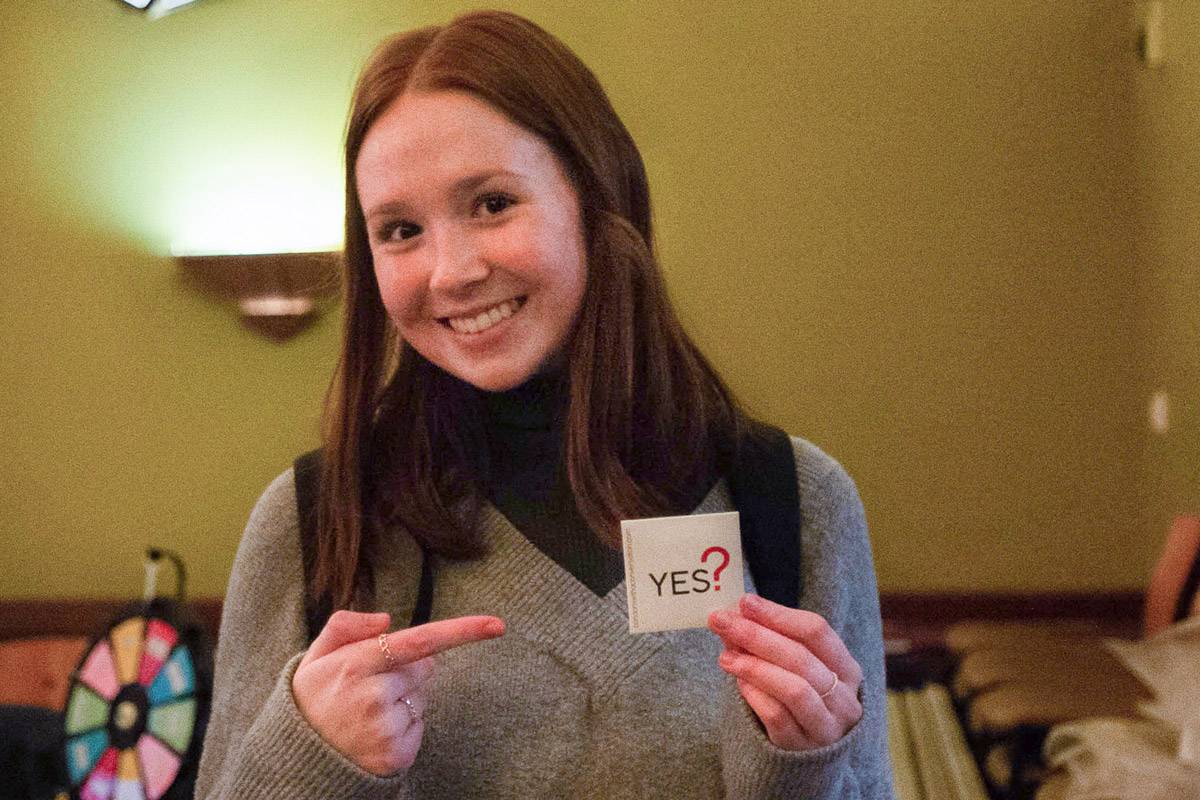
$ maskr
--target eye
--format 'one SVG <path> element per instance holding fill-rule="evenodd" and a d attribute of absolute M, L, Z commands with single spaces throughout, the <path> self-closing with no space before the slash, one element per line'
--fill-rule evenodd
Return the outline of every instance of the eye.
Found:
<path fill-rule="evenodd" d="M 413 223 L 405 221 L 399 221 L 397 222 L 389 222 L 381 226 L 378 231 L 377 236 L 380 240 L 385 241 L 405 240 L 417 235 L 421 232 L 421 227 Z"/>
<path fill-rule="evenodd" d="M 476 200 L 476 209 L 481 205 L 486 208 L 489 215 L 498 215 L 515 202 L 512 198 L 502 194 L 485 194 Z"/>

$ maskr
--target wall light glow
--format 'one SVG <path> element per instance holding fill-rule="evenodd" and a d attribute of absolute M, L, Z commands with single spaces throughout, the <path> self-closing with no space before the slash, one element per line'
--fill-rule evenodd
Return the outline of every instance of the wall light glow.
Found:
<path fill-rule="evenodd" d="M 191 4 L 198 0 L 158 0 L 149 11 L 152 18 L 159 18 Z"/>
<path fill-rule="evenodd" d="M 173 191 L 171 251 L 175 255 L 249 254 L 336 251 L 341 249 L 343 212 L 342 177 L 338 169 L 314 170 L 308 164 L 286 163 L 279 153 L 254 153 L 234 162 L 204 165 L 189 174 Z"/>

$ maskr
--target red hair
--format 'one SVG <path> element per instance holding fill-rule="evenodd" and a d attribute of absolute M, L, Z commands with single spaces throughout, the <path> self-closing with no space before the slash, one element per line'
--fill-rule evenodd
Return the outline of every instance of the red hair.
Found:
<path fill-rule="evenodd" d="M 370 583 L 369 564 L 382 530 L 401 525 L 430 552 L 454 559 L 477 557 L 484 552 L 478 521 L 482 498 L 477 454 L 486 449 L 479 391 L 441 370 L 399 339 L 381 303 L 355 178 L 357 157 L 367 131 L 388 105 L 405 92 L 454 90 L 471 93 L 549 143 L 579 196 L 587 250 L 588 276 L 580 313 L 567 344 L 568 405 L 563 440 L 567 474 L 581 515 L 600 538 L 617 547 L 620 519 L 679 513 L 703 476 L 727 471 L 742 424 L 734 397 L 677 321 L 654 255 L 649 192 L 641 155 L 594 75 L 562 42 L 528 20 L 505 12 L 474 12 L 444 25 L 399 34 L 382 43 L 365 66 L 354 91 L 346 139 L 346 207 L 344 269 L 344 329 L 340 357 L 325 405 L 322 489 L 318 505 L 318 546 L 309 591 L 344 608 Z"/>

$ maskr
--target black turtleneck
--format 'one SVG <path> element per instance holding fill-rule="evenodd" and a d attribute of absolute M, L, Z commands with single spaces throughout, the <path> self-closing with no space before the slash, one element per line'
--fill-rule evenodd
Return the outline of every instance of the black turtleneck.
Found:
<path fill-rule="evenodd" d="M 568 397 L 566 370 L 560 369 L 536 375 L 520 386 L 504 392 L 481 392 L 489 454 L 487 498 L 526 538 L 600 597 L 605 595 L 625 577 L 621 552 L 605 545 L 580 516 L 564 467 L 562 440 Z M 687 514 L 703 500 L 720 476 L 715 461 L 702 465 L 676 513 Z"/>
<path fill-rule="evenodd" d="M 536 375 L 526 383 L 505 392 L 483 392 L 491 469 L 487 489 L 488 499 L 532 543 L 600 597 L 605 595 L 624 578 L 622 553 L 603 544 L 579 514 L 565 471 L 562 453 L 562 434 L 567 397 L 564 375 L 560 372 Z"/>

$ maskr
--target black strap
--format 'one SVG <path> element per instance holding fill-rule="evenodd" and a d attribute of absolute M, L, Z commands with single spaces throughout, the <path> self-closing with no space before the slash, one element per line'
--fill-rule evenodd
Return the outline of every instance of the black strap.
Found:
<path fill-rule="evenodd" d="M 733 502 L 739 513 L 743 553 L 759 595 L 787 607 L 796 608 L 802 591 L 800 534 L 801 526 L 800 501 L 793 446 L 789 436 L 779 428 L 755 422 L 742 440 L 728 479 Z"/>
<path fill-rule="evenodd" d="M 801 514 L 793 447 L 787 434 L 780 429 L 755 422 L 741 443 L 728 479 L 733 502 L 739 511 L 743 553 L 756 588 L 761 596 L 785 606 L 796 608 L 802 590 L 800 544 Z M 297 501 L 306 588 L 316 560 L 316 509 L 321 468 L 321 452 L 316 450 L 298 457 L 294 463 Z M 410 626 L 422 624 L 431 619 L 433 580 L 432 559 L 422 546 L 422 565 L 417 598 Z M 305 591 L 305 611 L 309 642 L 317 636 L 332 612 L 328 597 L 313 598 Z"/>
<path fill-rule="evenodd" d="M 297 458 L 293 465 L 304 579 L 305 612 L 308 641 L 313 641 L 332 612 L 331 605 L 328 597 L 313 598 L 309 593 L 310 579 L 315 567 L 317 548 L 317 508 L 318 490 L 321 467 L 321 450 L 314 450 Z"/>
<path fill-rule="evenodd" d="M 305 584 L 307 590 L 310 577 L 314 571 L 317 554 L 317 505 L 322 462 L 320 449 L 299 456 L 294 462 L 295 483 Z M 421 553 L 422 567 L 414 611 L 409 623 L 410 627 L 428 622 L 431 618 L 433 585 L 433 576 L 431 559 L 422 546 Z M 313 597 L 305 590 L 305 615 L 309 642 L 313 641 L 323 628 L 333 610 L 329 596 Z"/>
<path fill-rule="evenodd" d="M 432 558 L 423 545 L 420 545 L 422 564 L 417 597 L 415 607 L 409 623 L 409 628 L 430 622 L 432 611 L 433 583 L 433 571 Z"/>

